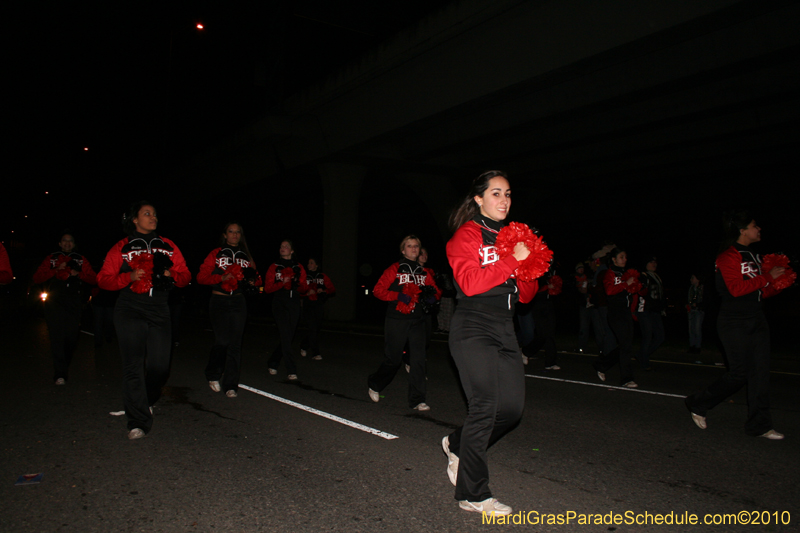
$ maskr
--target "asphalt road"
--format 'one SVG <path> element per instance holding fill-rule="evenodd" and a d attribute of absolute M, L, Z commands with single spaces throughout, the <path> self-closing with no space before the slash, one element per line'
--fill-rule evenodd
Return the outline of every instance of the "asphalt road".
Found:
<path fill-rule="evenodd" d="M 66 387 L 53 386 L 46 329 L 42 319 L 18 316 L 3 320 L 2 360 L 6 371 L 3 379 L 0 442 L 0 531 L 345 531 L 350 532 L 481 531 L 504 526 L 482 524 L 482 516 L 459 510 L 446 474 L 440 439 L 463 420 L 466 408 L 444 335 L 436 335 L 428 357 L 429 413 L 416 413 L 406 406 L 407 379 L 402 369 L 377 405 L 368 399 L 366 377 L 381 362 L 383 337 L 374 329 L 343 326 L 324 332 L 322 362 L 298 357 L 300 382 L 287 382 L 285 368 L 276 376 L 267 375 L 266 352 L 277 343 L 277 332 L 271 324 L 253 323 L 246 330 L 242 383 L 274 398 L 243 389 L 235 400 L 210 390 L 202 374 L 213 336 L 202 320 L 184 323 L 181 345 L 175 349 L 170 380 L 156 409 L 153 430 L 144 440 L 128 441 L 124 418 L 108 414 L 121 409 L 120 362 L 115 343 L 95 350 L 92 336 L 82 335 Z M 745 400 L 743 391 L 710 412 L 707 431 L 697 429 L 680 399 L 724 371 L 719 367 L 681 364 L 681 357 L 665 349 L 655 357 L 654 372 L 637 374 L 638 392 L 600 384 L 586 355 L 561 354 L 561 372 L 545 372 L 541 357 L 528 364 L 526 411 L 520 426 L 489 451 L 493 494 L 527 521 L 516 530 L 569 532 L 632 531 L 800 531 L 800 415 L 798 411 L 800 376 L 792 367 L 775 363 L 772 381 L 774 427 L 788 436 L 778 443 L 744 435 Z M 660 514 L 681 521 L 688 515 L 739 514 L 769 525 L 666 525 L 624 523 Z M 580 525 L 581 514 L 608 520 L 611 513 L 620 515 L 621 524 Z M 39 484 L 15 487 L 18 475 L 43 473 Z M 571 523 L 535 524 L 546 514 L 569 518 Z M 396 438 L 346 424 L 347 420 Z M 339 418 L 333 419 L 308 411 L 308 407 Z M 619 376 L 611 370 L 608 383 L 615 384 Z"/>

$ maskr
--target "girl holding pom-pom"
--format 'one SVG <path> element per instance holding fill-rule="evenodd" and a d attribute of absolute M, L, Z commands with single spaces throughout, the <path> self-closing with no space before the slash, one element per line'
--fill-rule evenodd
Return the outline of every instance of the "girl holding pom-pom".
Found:
<path fill-rule="evenodd" d="M 153 424 L 152 407 L 160 397 L 161 391 L 169 376 L 171 339 L 171 323 L 168 302 L 168 292 L 172 285 L 182 287 L 189 284 L 191 277 L 181 252 L 171 240 L 159 236 L 157 232 L 158 220 L 154 206 L 149 202 L 141 201 L 133 204 L 123 220 L 123 225 L 128 237 L 118 242 L 108 253 L 102 268 L 96 278 L 101 289 L 120 292 L 114 311 L 114 322 L 123 361 L 123 400 L 128 421 L 129 439 L 139 439 L 149 432 Z"/>
<path fill-rule="evenodd" d="M 280 342 L 268 360 L 268 367 L 270 375 L 276 375 L 278 366 L 283 358 L 289 373 L 287 379 L 294 381 L 298 379 L 296 366 L 292 353 L 292 344 L 301 312 L 301 292 L 305 293 L 307 285 L 306 280 L 307 274 L 303 267 L 295 258 L 292 240 L 282 240 L 279 251 L 280 259 L 270 266 L 265 277 L 265 292 L 274 294 L 272 302 L 272 312 L 279 330 Z"/>
<path fill-rule="evenodd" d="M 233 398 L 237 397 L 241 362 L 241 345 L 247 317 L 247 306 L 244 292 L 261 284 L 247 244 L 242 226 L 234 221 L 225 225 L 220 246 L 210 252 L 201 266 L 197 278 L 198 284 L 211 285 L 212 293 L 209 303 L 209 313 L 214 333 L 214 343 L 205 372 L 210 388 L 215 392 L 225 391 L 227 397 Z"/>
<path fill-rule="evenodd" d="M 482 174 L 474 180 L 468 194 L 451 216 L 450 222 L 455 233 L 445 248 L 453 272 L 458 304 L 451 322 L 449 344 L 468 403 L 468 414 L 463 426 L 442 439 L 442 446 L 448 459 L 447 475 L 456 487 L 455 495 L 461 509 L 474 512 L 503 515 L 511 514 L 512 509 L 493 498 L 489 486 L 487 450 L 517 424 L 521 417 L 525 399 L 525 382 L 522 358 L 514 331 L 513 319 L 515 303 L 530 301 L 537 291 L 537 282 L 518 279 L 517 275 L 523 261 L 533 257 L 530 248 L 523 241 L 534 242 L 532 232 L 525 226 L 529 239 L 518 238 L 500 253 L 496 244 L 511 207 L 511 190 L 506 174 L 500 171 L 490 171 Z M 546 270 L 549 257 L 542 263 L 544 267 L 539 276 Z"/>
<path fill-rule="evenodd" d="M 703 430 L 707 427 L 706 416 L 708 411 L 747 385 L 748 416 L 745 425 L 745 431 L 748 435 L 764 437 L 771 440 L 782 440 L 784 435 L 774 430 L 769 407 L 770 343 L 769 327 L 762 308 L 762 299 L 775 295 L 781 290 L 776 282 L 788 274 L 785 266 L 772 266 L 769 271 L 763 271 L 761 257 L 751 249 L 750 245 L 761 240 L 760 228 L 750 214 L 742 210 L 725 215 L 723 224 L 724 236 L 721 251 L 716 260 L 716 286 L 721 298 L 717 327 L 719 337 L 727 355 L 728 371 L 705 389 L 686 398 L 685 403 L 696 425 Z"/>
<path fill-rule="evenodd" d="M 617 247 L 609 252 L 609 267 L 604 274 L 602 281 L 607 298 L 608 314 L 608 323 L 616 338 L 617 348 L 608 353 L 602 354 L 594 363 L 594 367 L 601 381 L 606 381 L 605 373 L 619 362 L 621 386 L 629 388 L 639 387 L 633 380 L 633 371 L 631 362 L 632 352 L 632 343 L 634 326 L 630 307 L 631 303 L 630 294 L 638 291 L 641 286 L 638 279 L 638 273 L 631 270 L 626 271 L 627 257 L 626 251 Z"/>

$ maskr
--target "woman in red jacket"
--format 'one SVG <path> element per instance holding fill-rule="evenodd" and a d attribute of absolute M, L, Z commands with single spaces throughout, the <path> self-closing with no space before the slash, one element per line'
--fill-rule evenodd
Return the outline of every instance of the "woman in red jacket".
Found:
<path fill-rule="evenodd" d="M 448 260 L 453 270 L 458 304 L 451 322 L 449 344 L 468 403 L 468 414 L 463 426 L 442 439 L 442 446 L 448 459 L 447 475 L 456 487 L 455 496 L 461 508 L 468 511 L 510 515 L 512 509 L 493 498 L 489 486 L 487 449 L 513 428 L 521 418 L 525 399 L 525 382 L 522 358 L 514 331 L 513 316 L 516 302 L 530 302 L 537 289 L 537 282 L 517 281 L 514 273 L 519 265 L 531 252 L 524 243 L 517 243 L 512 254 L 501 260 L 493 244 L 511 208 L 511 190 L 506 174 L 499 171 L 488 171 L 475 179 L 469 192 L 451 218 L 451 225 L 456 232 L 446 246 Z"/>
<path fill-rule="evenodd" d="M 775 295 L 780 291 L 774 287 L 774 281 L 784 275 L 786 268 L 777 266 L 766 272 L 762 272 L 761 257 L 751 249 L 750 245 L 761 240 L 760 229 L 751 215 L 746 212 L 736 212 L 726 216 L 724 221 L 725 237 L 721 252 L 716 260 L 716 287 L 720 295 L 720 308 L 717 323 L 718 334 L 726 353 L 729 366 L 728 371 L 705 389 L 687 397 L 685 403 L 696 425 L 701 429 L 707 429 L 706 415 L 708 411 L 747 385 L 748 416 L 745 425 L 745 431 L 748 435 L 764 437 L 771 440 L 782 440 L 784 435 L 774 430 L 769 407 L 770 343 L 769 327 L 762 308 L 762 299 Z"/>
<path fill-rule="evenodd" d="M 319 261 L 312 257 L 308 259 L 306 280 L 307 288 L 302 306 L 308 330 L 301 343 L 300 356 L 312 355 L 312 360 L 322 360 L 319 345 L 320 334 L 324 317 L 324 305 L 328 298 L 335 295 L 336 289 L 329 277 L 321 271 Z"/>
<path fill-rule="evenodd" d="M 39 284 L 49 281 L 48 298 L 45 304 L 45 313 L 54 365 L 54 380 L 56 385 L 65 385 L 70 362 L 80 334 L 80 322 L 82 307 L 81 288 L 82 284 L 96 285 L 96 275 L 87 259 L 74 251 L 76 241 L 70 232 L 64 232 L 61 236 L 59 243 L 60 250 L 47 256 L 33 276 L 33 282 Z"/>
<path fill-rule="evenodd" d="M 118 242 L 108 253 L 102 268 L 97 277 L 100 288 L 111 291 L 120 291 L 114 311 L 114 322 L 123 361 L 123 399 L 128 422 L 128 439 L 139 439 L 148 434 L 153 424 L 152 407 L 160 397 L 161 391 L 169 376 L 171 339 L 171 324 L 168 303 L 168 291 L 174 287 L 185 287 L 192 279 L 181 252 L 173 242 L 157 234 L 158 220 L 154 206 L 149 202 L 141 201 L 133 204 L 123 220 L 123 225 L 128 237 Z"/>
<path fill-rule="evenodd" d="M 247 307 L 244 291 L 251 287 L 260 286 L 260 282 L 241 225 L 232 221 L 224 226 L 220 246 L 211 251 L 201 266 L 197 278 L 198 284 L 211 285 L 212 293 L 209 303 L 209 313 L 214 333 L 214 342 L 205 371 L 210 388 L 215 392 L 225 391 L 227 397 L 237 398 L 241 364 L 241 345 L 247 317 Z"/>
<path fill-rule="evenodd" d="M 307 274 L 302 265 L 296 260 L 292 240 L 282 240 L 279 250 L 279 259 L 269 267 L 264 280 L 265 292 L 273 293 L 272 306 L 273 316 L 278 327 L 280 339 L 280 343 L 273 351 L 268 361 L 268 370 L 270 375 L 275 375 L 282 359 L 286 365 L 288 373 L 287 379 L 291 381 L 298 380 L 297 369 L 292 352 L 292 344 L 301 312 L 301 296 L 305 293 L 307 286 L 306 282 Z"/>

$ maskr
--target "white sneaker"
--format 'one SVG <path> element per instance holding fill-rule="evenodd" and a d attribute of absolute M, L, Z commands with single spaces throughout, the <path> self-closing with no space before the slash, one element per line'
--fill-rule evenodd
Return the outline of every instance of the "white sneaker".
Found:
<path fill-rule="evenodd" d="M 234 390 L 230 390 L 226 391 L 226 396 L 229 398 L 236 398 L 238 395 L 236 391 Z"/>
<path fill-rule="evenodd" d="M 481 502 L 471 502 L 464 500 L 459 502 L 459 507 L 464 510 L 472 512 L 485 513 L 489 515 L 493 513 L 496 515 L 508 515 L 512 513 L 512 508 L 499 502 L 499 501 L 494 498 L 489 498 Z"/>
<path fill-rule="evenodd" d="M 270 375 L 275 375 L 277 374 L 277 370 L 272 368 L 269 368 L 268 371 Z"/>
<path fill-rule="evenodd" d="M 307 355 L 307 351 L 302 349 L 300 350 L 300 354 L 303 358 L 304 357 Z"/>
<path fill-rule="evenodd" d="M 622 385 L 622 386 L 626 388 L 630 388 L 635 389 L 633 388 L 638 388 L 638 384 L 633 381 L 629 381 Z"/>
<path fill-rule="evenodd" d="M 370 388 L 369 387 L 368 392 L 369 396 L 372 401 L 377 403 L 380 399 L 380 396 L 379 392 L 375 391 Z"/>
<path fill-rule="evenodd" d="M 142 429 L 138 428 L 133 428 L 135 429 L 130 430 L 128 434 L 128 438 L 131 440 L 139 439 L 145 437 L 145 433 Z"/>
<path fill-rule="evenodd" d="M 544 368 L 546 369 L 544 370 L 551 370 L 556 371 L 561 369 L 561 367 L 557 365 L 552 365 Z"/>
<path fill-rule="evenodd" d="M 522 360 L 524 365 L 527 365 L 529 362 L 529 358 L 527 356 L 523 355 L 522 356 Z"/>
<path fill-rule="evenodd" d="M 322 360 L 322 356 L 321 355 L 317 355 L 313 357 L 312 360 L 316 360 L 317 361 Z"/>
<path fill-rule="evenodd" d="M 61 386 L 59 385 L 65 385 L 66 382 L 64 378 L 59 378 L 55 380 L 55 385 Z"/>
<path fill-rule="evenodd" d="M 298 376 L 295 374 L 289 374 L 287 377 L 287 379 L 291 381 L 295 381 L 298 380 Z"/>
<path fill-rule="evenodd" d="M 422 411 L 428 411 L 432 408 L 425 403 L 423 402 L 414 407 L 413 409 L 415 410 Z"/>
<path fill-rule="evenodd" d="M 457 482 L 457 475 L 458 471 L 459 459 L 456 455 L 450 452 L 449 447 L 449 437 L 445 436 L 442 440 L 442 448 L 448 459 L 447 473 L 451 483 L 455 486 Z"/>
<path fill-rule="evenodd" d="M 773 429 L 770 430 L 764 434 L 760 435 L 760 437 L 766 438 L 770 440 L 783 440 L 785 436 L 782 434 L 778 432 Z"/>
<path fill-rule="evenodd" d="M 210 389 L 215 392 L 219 392 L 222 390 L 221 389 L 219 381 L 208 381 Z"/>
<path fill-rule="evenodd" d="M 692 419 L 697 426 L 701 429 L 706 429 L 707 427 L 706 417 L 701 416 L 691 412 L 691 415 Z"/>
<path fill-rule="evenodd" d="M 409 373 L 410 373 L 410 368 L 411 368 L 409 364 L 406 364 L 405 367 L 406 372 Z"/>
<path fill-rule="evenodd" d="M 597 371 L 597 375 L 599 379 L 603 382 L 607 381 L 606 380 L 606 377 L 604 373 L 599 371 Z"/>

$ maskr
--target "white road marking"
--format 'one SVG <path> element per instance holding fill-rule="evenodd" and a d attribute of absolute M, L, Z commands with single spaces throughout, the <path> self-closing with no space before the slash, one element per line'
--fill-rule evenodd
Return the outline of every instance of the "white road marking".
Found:
<path fill-rule="evenodd" d="M 686 395 L 680 395 L 660 392 L 644 390 L 638 388 L 634 389 L 620 386 L 614 386 L 603 383 L 593 383 L 574 380 L 570 380 L 559 378 L 549 377 L 527 374 L 525 374 L 525 377 L 554 381 L 577 384 L 606 388 L 647 394 L 679 398 L 685 398 Z"/>
<path fill-rule="evenodd" d="M 375 435 L 388 440 L 396 439 L 400 437 L 370 427 L 359 424 L 337 416 L 272 394 L 240 383 L 238 388 L 243 389 L 268 398 L 300 409 L 308 412 L 331 420 L 356 429 Z"/>

